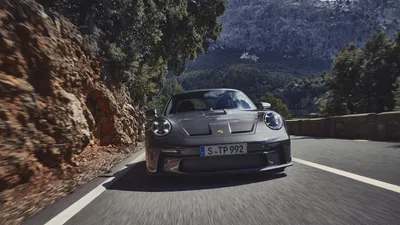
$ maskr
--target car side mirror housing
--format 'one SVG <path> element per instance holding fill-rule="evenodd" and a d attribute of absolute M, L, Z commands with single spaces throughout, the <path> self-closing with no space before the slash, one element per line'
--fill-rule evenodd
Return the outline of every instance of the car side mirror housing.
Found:
<path fill-rule="evenodd" d="M 260 109 L 262 110 L 266 110 L 271 108 L 271 104 L 266 102 L 261 102 L 258 104 Z"/>
<path fill-rule="evenodd" d="M 155 109 L 148 109 L 150 110 L 146 110 L 145 115 L 147 118 L 153 118 L 157 117 L 157 110 Z"/>

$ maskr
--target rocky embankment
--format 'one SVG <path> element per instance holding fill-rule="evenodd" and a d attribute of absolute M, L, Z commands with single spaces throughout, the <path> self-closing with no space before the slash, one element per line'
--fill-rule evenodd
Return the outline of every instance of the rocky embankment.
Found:
<path fill-rule="evenodd" d="M 71 190 L 77 185 L 85 182 L 102 172 L 106 171 L 114 164 L 133 152 L 142 132 L 143 114 L 133 106 L 129 95 L 123 85 L 105 83 L 100 80 L 101 64 L 85 54 L 81 37 L 74 25 L 59 15 L 47 12 L 33 0 L 6 0 L 0 2 L 0 156 L 0 224 L 10 224 L 19 223 L 25 218 L 34 214 L 40 209 Z"/>

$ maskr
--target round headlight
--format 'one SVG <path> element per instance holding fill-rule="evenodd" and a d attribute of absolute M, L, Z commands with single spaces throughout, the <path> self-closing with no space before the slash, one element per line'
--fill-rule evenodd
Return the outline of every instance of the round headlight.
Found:
<path fill-rule="evenodd" d="M 170 133 L 171 129 L 171 124 L 168 120 L 164 119 L 159 119 L 161 120 L 154 121 L 151 128 L 154 134 L 158 136 L 164 136 Z"/>
<path fill-rule="evenodd" d="M 283 124 L 283 118 L 277 113 L 270 111 L 269 111 L 265 113 L 264 120 L 265 124 L 270 128 L 274 130 L 278 130 L 282 128 Z"/>

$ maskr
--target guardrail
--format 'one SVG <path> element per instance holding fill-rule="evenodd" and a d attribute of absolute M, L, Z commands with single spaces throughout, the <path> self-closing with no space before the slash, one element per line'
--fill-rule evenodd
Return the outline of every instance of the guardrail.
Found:
<path fill-rule="evenodd" d="M 304 136 L 326 137 L 331 138 L 354 139 L 362 139 L 384 141 L 400 141 L 400 111 L 395 111 L 393 112 L 377 113 L 357 114 L 313 119 L 301 120 L 288 120 L 287 123 L 289 134 L 293 135 Z"/>

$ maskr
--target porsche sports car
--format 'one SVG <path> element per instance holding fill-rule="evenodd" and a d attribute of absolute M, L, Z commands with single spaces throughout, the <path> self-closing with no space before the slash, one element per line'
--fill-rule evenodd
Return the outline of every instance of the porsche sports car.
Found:
<path fill-rule="evenodd" d="M 162 113 L 157 114 L 157 110 L 149 110 L 145 113 L 149 121 L 147 126 L 145 143 L 146 149 L 146 166 L 148 175 L 195 175 L 252 172 L 261 172 L 266 171 L 274 173 L 283 172 L 285 168 L 292 165 L 290 136 L 288 135 L 286 123 L 283 117 L 277 113 L 268 109 L 272 106 L 268 103 L 262 102 L 256 105 L 241 91 L 233 89 L 207 89 L 188 91 L 173 95 L 169 100 Z"/>

